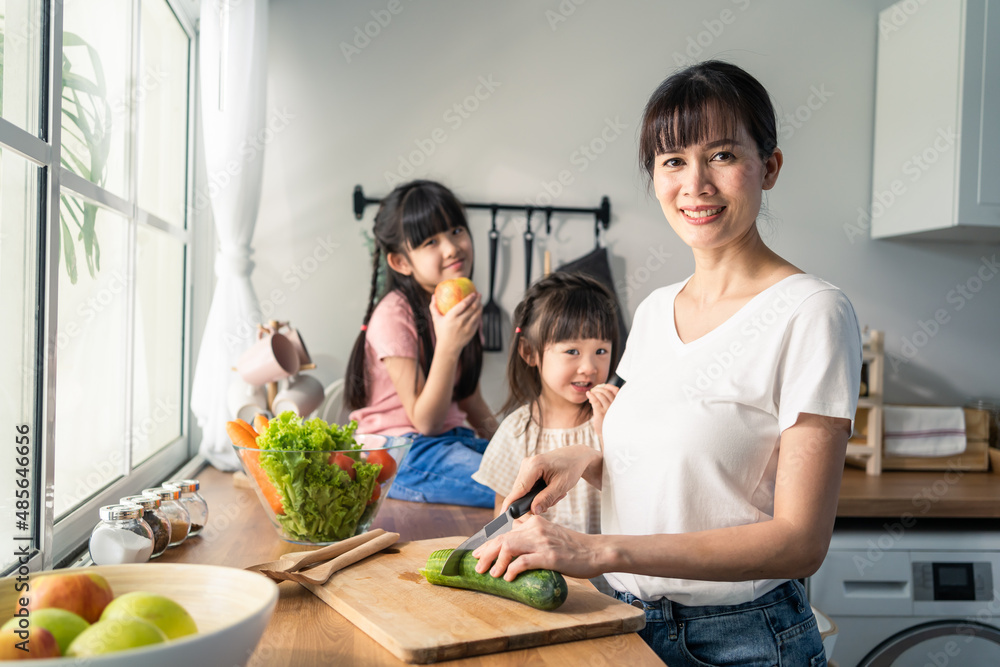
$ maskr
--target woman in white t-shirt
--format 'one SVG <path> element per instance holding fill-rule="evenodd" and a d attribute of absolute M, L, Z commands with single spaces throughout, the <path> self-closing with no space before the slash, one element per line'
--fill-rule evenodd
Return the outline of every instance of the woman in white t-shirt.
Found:
<path fill-rule="evenodd" d="M 607 413 L 603 427 L 604 451 L 572 446 L 525 460 L 505 504 L 521 496 L 542 476 L 548 485 L 533 502 L 533 513 L 541 514 L 582 478 L 602 490 L 602 535 L 579 534 L 534 516 L 476 550 L 480 569 L 509 580 L 525 569 L 548 568 L 581 578 L 604 574 L 620 599 L 646 609 L 647 626 L 640 634 L 670 667 L 685 665 L 826 664 L 819 634 L 799 579 L 813 574 L 824 560 L 833 526 L 846 448 L 857 403 L 861 361 L 860 332 L 852 306 L 841 290 L 796 268 L 764 245 L 756 225 L 763 192 L 774 187 L 784 158 L 777 147 L 775 114 L 766 91 L 748 72 L 728 63 L 708 60 L 672 75 L 655 90 L 645 109 L 638 151 L 668 223 L 693 252 L 696 271 L 685 281 L 656 290 L 638 307 L 617 374 L 627 381 Z"/>

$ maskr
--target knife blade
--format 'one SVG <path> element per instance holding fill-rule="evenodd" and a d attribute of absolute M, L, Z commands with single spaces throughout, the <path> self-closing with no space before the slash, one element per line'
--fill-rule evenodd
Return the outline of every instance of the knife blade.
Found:
<path fill-rule="evenodd" d="M 449 556 L 442 569 L 442 576 L 453 576 L 457 574 L 459 563 L 464 554 L 475 549 L 493 537 L 507 532 L 512 528 L 514 520 L 529 512 L 533 501 L 539 492 L 545 488 L 546 484 L 543 478 L 539 478 L 531 489 L 523 496 L 514 502 L 501 514 L 489 522 L 481 529 L 457 547 Z"/>

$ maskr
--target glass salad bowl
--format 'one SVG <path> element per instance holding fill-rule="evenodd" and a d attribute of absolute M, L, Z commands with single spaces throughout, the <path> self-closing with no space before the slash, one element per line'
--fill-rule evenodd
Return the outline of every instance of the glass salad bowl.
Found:
<path fill-rule="evenodd" d="M 257 447 L 233 445 L 267 516 L 283 540 L 297 544 L 326 545 L 366 532 L 373 522 L 412 443 L 409 437 L 354 434 L 355 423 L 343 427 L 316 419 L 303 421 L 291 412 L 286 412 L 273 419 L 256 440 Z"/>

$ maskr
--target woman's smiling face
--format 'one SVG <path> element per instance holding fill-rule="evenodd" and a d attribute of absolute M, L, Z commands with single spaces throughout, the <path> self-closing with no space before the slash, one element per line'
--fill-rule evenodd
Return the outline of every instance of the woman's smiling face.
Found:
<path fill-rule="evenodd" d="M 685 243 L 694 249 L 711 249 L 722 248 L 744 237 L 754 226 L 760 209 L 763 191 L 774 186 L 783 159 L 779 150 L 763 161 L 754 141 L 741 126 L 734 136 L 721 136 L 703 140 L 688 146 L 669 147 L 656 155 L 652 176 L 654 192 L 670 225 Z"/>

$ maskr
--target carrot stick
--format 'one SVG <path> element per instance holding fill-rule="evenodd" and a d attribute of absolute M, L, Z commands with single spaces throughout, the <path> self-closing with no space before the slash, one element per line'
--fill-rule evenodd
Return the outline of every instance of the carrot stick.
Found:
<path fill-rule="evenodd" d="M 238 452 L 245 465 L 247 471 L 254 479 L 264 498 L 275 514 L 284 514 L 283 504 L 280 495 L 274 487 L 266 473 L 261 467 L 259 461 L 259 451 L 250 451 L 242 450 Z M 251 450 L 257 450 L 258 446 L 255 438 L 248 433 L 246 422 L 240 423 L 241 420 L 227 422 L 226 430 L 234 445 Z"/>
<path fill-rule="evenodd" d="M 231 421 L 226 423 L 226 430 L 233 444 L 239 447 L 243 447 L 253 449 L 257 449 L 256 437 L 249 434 L 242 424 L 236 421 Z"/>
<path fill-rule="evenodd" d="M 268 418 L 263 414 L 259 413 L 255 415 L 253 425 L 256 431 L 259 435 L 264 433 L 267 430 L 269 422 Z"/>
<path fill-rule="evenodd" d="M 249 433 L 255 438 L 260 434 L 255 430 L 251 424 L 240 418 L 237 418 L 235 421 L 249 431 Z"/>

